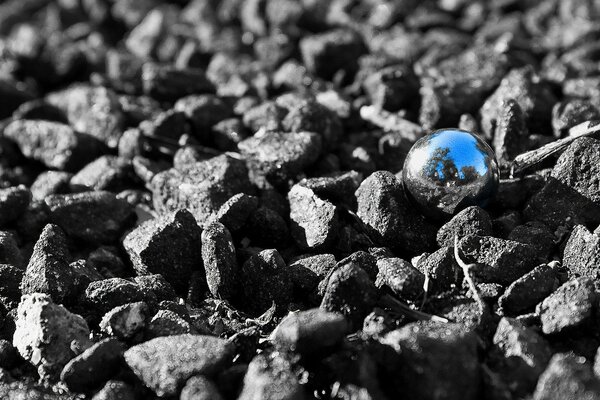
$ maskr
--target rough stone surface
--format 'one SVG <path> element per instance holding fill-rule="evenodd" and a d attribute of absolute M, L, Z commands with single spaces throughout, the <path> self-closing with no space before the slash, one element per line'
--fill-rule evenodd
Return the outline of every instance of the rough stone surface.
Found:
<path fill-rule="evenodd" d="M 542 325 L 542 329 L 545 334 L 557 334 L 571 332 L 582 329 L 592 322 L 597 305 L 597 296 L 594 287 L 593 281 L 589 278 L 575 278 L 565 283 L 538 305 L 537 309 Z"/>
<path fill-rule="evenodd" d="M 492 222 L 487 212 L 481 208 L 476 206 L 471 206 L 461 211 L 454 216 L 438 230 L 437 237 L 437 243 L 440 247 L 449 246 L 454 246 L 454 237 L 457 236 L 459 240 L 468 235 L 488 236 L 492 236 Z"/>
<path fill-rule="evenodd" d="M 174 396 L 190 377 L 200 374 L 209 376 L 218 372 L 232 360 L 234 353 L 234 346 L 224 339 L 209 336 L 185 334 L 173 336 L 156 338 L 132 347 L 125 352 L 125 359 L 127 364 L 140 379 L 159 396 Z"/>
<path fill-rule="evenodd" d="M 532 311 L 535 306 L 553 292 L 558 286 L 558 281 L 556 271 L 551 267 L 545 264 L 538 266 L 528 273 L 519 278 L 510 284 L 502 295 L 498 300 L 498 303 L 505 315 L 517 315 L 528 311 Z"/>
<path fill-rule="evenodd" d="M 236 253 L 234 243 L 230 233 L 224 225 L 218 222 L 207 225 L 202 233 L 201 239 L 202 243 L 202 258 L 206 274 L 207 283 L 212 295 L 218 298 L 227 299 L 232 299 L 237 293 L 239 286 L 240 274 L 236 257 Z"/>
<path fill-rule="evenodd" d="M 328 201 L 320 198 L 310 189 L 299 185 L 294 185 L 288 194 L 290 206 L 291 233 L 297 244 L 303 248 L 314 249 L 325 248 L 332 245 L 338 234 L 339 228 L 339 219 L 337 207 Z"/>
<path fill-rule="evenodd" d="M 297 400 L 302 400 L 306 398 L 304 391 L 292 369 L 291 363 L 278 353 L 271 354 L 262 354 L 257 356 L 251 361 L 249 365 L 243 381 L 243 388 L 237 400 L 253 400 L 257 399 L 274 400 L 280 399 Z"/>
<path fill-rule="evenodd" d="M 571 274 L 596 279 L 600 276 L 600 236 L 592 233 L 584 226 L 578 225 L 573 230 L 564 248 L 563 261 L 563 266 L 568 269 Z"/>
<path fill-rule="evenodd" d="M 74 349 L 84 350 L 91 345 L 89 337 L 90 333 L 86 322 L 81 316 L 71 313 L 62 306 L 54 304 L 48 296 L 43 294 L 23 295 L 17 311 L 16 326 L 13 343 L 23 358 L 29 361 L 36 367 L 41 378 L 50 381 L 57 380 L 62 369 L 75 355 Z"/>
<path fill-rule="evenodd" d="M 597 377 L 593 374 L 591 367 L 583 357 L 572 354 L 557 353 L 551 359 L 546 369 L 540 377 L 537 386 L 533 395 L 533 400 L 585 399 L 594 400 L 600 399 L 600 382 Z"/>
<path fill-rule="evenodd" d="M 382 258 L 377 261 L 378 275 L 375 283 L 377 287 L 385 286 L 392 290 L 397 295 L 403 298 L 411 299 L 415 299 L 423 293 L 423 287 L 425 279 L 424 275 L 417 269 L 408 262 L 399 258 Z"/>
<path fill-rule="evenodd" d="M 146 320 L 149 316 L 149 310 L 146 302 L 135 302 L 116 307 L 106 313 L 103 317 L 99 325 L 102 332 L 122 340 L 130 339 L 146 326 Z"/>
<path fill-rule="evenodd" d="M 180 210 L 143 223 L 127 235 L 123 241 L 123 245 L 129 256 L 134 268 L 139 275 L 160 274 L 180 293 L 184 293 L 188 287 L 191 274 L 193 270 L 201 270 L 202 266 L 201 249 L 201 230 L 192 214 L 186 210 Z"/>

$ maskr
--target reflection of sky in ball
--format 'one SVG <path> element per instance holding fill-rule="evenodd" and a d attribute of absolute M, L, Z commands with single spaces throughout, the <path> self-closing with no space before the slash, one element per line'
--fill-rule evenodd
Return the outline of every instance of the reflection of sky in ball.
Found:
<path fill-rule="evenodd" d="M 418 148 L 413 156 L 423 166 L 433 158 L 435 151 L 447 150 L 448 154 L 443 157 L 453 163 L 457 170 L 459 179 L 465 179 L 463 167 L 471 167 L 480 175 L 485 175 L 487 171 L 485 151 L 479 147 L 477 139 L 469 133 L 457 130 L 443 130 L 435 133 L 429 136 L 423 146 Z M 443 171 L 444 167 L 442 161 L 437 161 L 436 171 L 440 179 L 447 179 L 451 177 L 444 177 Z"/>

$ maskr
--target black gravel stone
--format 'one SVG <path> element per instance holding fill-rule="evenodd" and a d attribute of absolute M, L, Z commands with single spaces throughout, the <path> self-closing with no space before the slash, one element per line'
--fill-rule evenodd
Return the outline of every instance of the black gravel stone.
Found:
<path fill-rule="evenodd" d="M 354 194 L 358 188 L 362 179 L 361 174 L 356 171 L 349 171 L 347 172 L 334 173 L 330 175 L 321 177 L 303 179 L 298 184 L 311 190 L 320 198 L 328 201 L 334 204 L 342 204 L 352 209 L 356 209 L 356 201 Z"/>
<path fill-rule="evenodd" d="M 545 369 L 552 355 L 549 345 L 541 336 L 532 329 L 527 327 L 523 323 L 511 318 L 502 318 L 499 323 L 493 339 L 494 350 L 499 358 L 496 362 L 495 370 L 501 373 L 504 381 L 516 396 L 523 396 L 532 391 L 535 387 L 539 377 Z"/>
<path fill-rule="evenodd" d="M 22 293 L 21 288 L 21 283 L 23 275 L 23 271 L 21 268 L 8 264 L 0 264 L 0 280 L 4 283 L 0 288 L 0 302 L 6 310 L 10 310 L 16 308 L 19 302 Z"/>
<path fill-rule="evenodd" d="M 191 213 L 186 210 L 180 210 L 143 223 L 127 235 L 122 242 L 138 275 L 160 274 L 181 294 L 187 291 L 192 270 L 202 270 L 201 241 L 201 235 L 202 231 Z"/>
<path fill-rule="evenodd" d="M 77 287 L 76 288 L 74 272 L 70 267 L 68 262 L 69 256 L 66 237 L 62 229 L 55 225 L 49 224 L 44 229 L 35 245 L 21 284 L 23 294 L 44 293 L 50 296 L 53 301 L 57 303 L 73 302 Z"/>
<path fill-rule="evenodd" d="M 288 110 L 273 101 L 267 101 L 249 108 L 243 112 L 243 124 L 252 132 L 256 132 L 262 129 L 269 131 L 276 131 L 282 128 L 282 122 L 288 112 Z"/>
<path fill-rule="evenodd" d="M 315 295 L 319 284 L 336 265 L 335 257 L 331 254 L 318 254 L 316 255 L 305 255 L 293 260 L 288 266 L 294 288 L 294 291 L 299 298 L 304 298 Z"/>
<path fill-rule="evenodd" d="M 375 284 L 379 287 L 385 286 L 400 297 L 408 299 L 415 299 L 423 294 L 423 286 L 426 279 L 422 273 L 408 262 L 399 258 L 382 258 L 377 261 L 378 274 Z"/>
<path fill-rule="evenodd" d="M 574 354 L 557 353 L 551 359 L 546 369 L 540 377 L 532 397 L 535 400 L 583 399 L 588 399 L 593 400 L 600 399 L 600 382 L 597 377 L 593 374 L 591 366 L 584 357 L 578 356 Z"/>
<path fill-rule="evenodd" d="M 30 190 L 21 184 L 20 186 L 11 187 L 3 189 L 0 189 L 0 226 L 1 226 L 14 221 L 20 217 L 27 209 L 32 197 Z"/>
<path fill-rule="evenodd" d="M 271 307 L 273 303 L 280 310 L 284 310 L 292 299 L 292 283 L 290 275 L 285 262 L 277 250 L 264 250 L 250 257 L 242 266 L 242 282 L 246 282 L 242 286 L 244 301 L 239 305 L 253 314 L 260 315 Z"/>
<path fill-rule="evenodd" d="M 150 275 L 146 275 L 136 276 L 134 279 L 135 283 L 140 286 L 143 291 L 148 291 L 154 293 L 158 301 L 174 301 L 177 297 L 174 289 L 168 281 L 162 275 L 158 274 L 154 274 Z"/>
<path fill-rule="evenodd" d="M 103 142 L 111 148 L 115 148 L 123 129 L 124 118 L 118 98 L 115 92 L 108 88 L 83 85 L 75 85 L 62 91 L 52 93 L 46 97 L 47 101 L 65 112 L 69 122 L 75 131 L 87 134 Z M 82 136 L 78 135 L 77 143 L 82 143 L 78 146 L 88 145 L 81 157 L 85 160 L 90 160 L 90 155 L 84 152 L 95 148 L 84 141 Z M 65 136 L 62 140 L 69 137 Z"/>
<path fill-rule="evenodd" d="M 528 150 L 530 142 L 529 139 L 529 132 L 527 128 L 525 118 L 518 102 L 512 99 L 508 99 L 503 104 L 497 120 L 492 144 L 497 159 L 500 165 L 504 167 L 509 167 L 516 156 Z"/>
<path fill-rule="evenodd" d="M 553 292 L 557 288 L 559 283 L 555 269 L 548 265 L 544 264 L 538 266 L 513 282 L 507 287 L 503 295 L 498 299 L 498 303 L 505 315 L 517 315 L 528 311 L 532 311 L 535 306 Z"/>
<path fill-rule="evenodd" d="M 33 200 L 42 201 L 49 195 L 56 194 L 64 194 L 70 192 L 70 181 L 73 175 L 71 173 L 60 171 L 47 171 L 40 174 L 32 184 L 30 188 Z"/>
<path fill-rule="evenodd" d="M 233 115 L 231 107 L 218 97 L 213 95 L 192 95 L 179 99 L 175 104 L 174 109 L 184 113 L 187 118 L 191 123 L 195 136 L 204 142 L 209 142 L 211 135 L 211 128 L 219 122 L 231 117 Z"/>
<path fill-rule="evenodd" d="M 133 338 L 146 327 L 146 320 L 151 316 L 148 306 L 145 302 L 141 301 L 118 306 L 105 313 L 99 324 L 100 330 L 104 333 L 122 340 L 129 340 Z"/>
<path fill-rule="evenodd" d="M 61 380 L 66 383 L 67 387 L 74 392 L 85 392 L 97 387 L 104 383 L 118 371 L 123 360 L 123 346 L 118 340 L 109 338 L 101 341 L 95 344 L 73 359 L 66 364 L 61 373 Z"/>
<path fill-rule="evenodd" d="M 293 186 L 288 194 L 290 209 L 291 233 L 298 246 L 305 249 L 321 249 L 329 247 L 333 244 L 337 237 L 339 230 L 339 215 L 337 207 L 329 202 L 318 197 L 312 190 L 298 184 Z"/>
<path fill-rule="evenodd" d="M 455 235 L 459 240 L 468 235 L 492 236 L 492 223 L 488 213 L 480 207 L 472 206 L 461 211 L 454 216 L 438 230 L 437 237 L 437 244 L 441 247 L 448 246 L 453 247 Z"/>
<path fill-rule="evenodd" d="M 140 301 L 155 300 L 153 294 L 147 292 L 137 285 L 129 281 L 122 278 L 110 278 L 91 282 L 85 291 L 84 299 L 86 303 L 90 305 L 93 309 L 98 311 L 101 315 L 118 306 Z"/>
<path fill-rule="evenodd" d="M 174 211 L 185 208 L 189 210 L 200 224 L 204 224 L 213 213 L 217 213 L 222 205 L 235 194 L 252 192 L 252 188 L 248 178 L 248 172 L 244 162 L 224 155 L 194 164 L 185 174 L 173 169 L 156 174 L 151 181 L 150 186 L 153 193 L 153 199 L 154 207 L 161 212 Z"/>
<path fill-rule="evenodd" d="M 545 334 L 559 334 L 580 331 L 592 324 L 597 306 L 597 296 L 594 287 L 594 282 L 589 278 L 575 278 L 565 283 L 539 304 L 537 308 L 537 312 L 540 316 L 542 329 Z"/>
<path fill-rule="evenodd" d="M 214 93 L 215 89 L 212 83 L 208 80 L 203 70 L 190 68 L 181 70 L 176 69 L 172 66 L 147 63 L 142 66 L 142 84 L 144 93 L 159 101 L 174 101 L 191 94 L 208 93 Z"/>
<path fill-rule="evenodd" d="M 163 112 L 159 112 L 155 114 L 149 119 L 144 120 L 139 125 L 139 129 L 143 135 L 150 137 L 164 138 L 176 141 L 186 132 L 186 116 L 184 113 L 177 110 L 168 110 Z"/>
<path fill-rule="evenodd" d="M 190 324 L 175 312 L 168 310 L 159 310 L 151 319 L 146 328 L 145 334 L 146 338 L 153 338 L 163 336 L 169 336 L 192 333 L 193 330 Z"/>
<path fill-rule="evenodd" d="M 363 83 L 364 90 L 367 94 L 372 105 L 379 107 L 388 111 L 398 111 L 401 109 L 415 109 L 414 99 L 418 96 L 418 80 L 410 66 L 403 64 L 396 64 L 391 66 L 387 66 L 367 76 Z"/>
<path fill-rule="evenodd" d="M 72 177 L 70 181 L 70 187 L 73 192 L 78 192 L 92 190 L 118 192 L 127 188 L 134 186 L 136 182 L 134 171 L 131 162 L 125 159 L 114 156 L 103 156 L 88 164 Z"/>
<path fill-rule="evenodd" d="M 214 297 L 229 300 L 235 297 L 239 289 L 240 273 L 237 262 L 235 247 L 230 233 L 224 225 L 218 222 L 214 222 L 206 226 L 201 235 L 202 249 L 202 258 L 206 275 L 206 279 L 210 292 Z"/>
<path fill-rule="evenodd" d="M 320 308 L 327 311 L 340 313 L 344 315 L 355 329 L 360 327 L 364 319 L 372 310 L 378 297 L 376 288 L 366 272 L 356 263 L 349 262 L 335 269 L 326 279 L 326 286 Z"/>
<path fill-rule="evenodd" d="M 600 222 L 600 206 L 584 196 L 575 189 L 556 179 L 550 178 L 545 186 L 527 202 L 526 206 L 523 211 L 524 216 L 529 220 L 536 220 L 542 222 L 552 229 L 556 229 L 560 227 L 570 228 L 578 224 L 589 226 L 597 226 Z"/>
<path fill-rule="evenodd" d="M 504 104 L 510 99 L 514 99 L 523 113 L 527 125 L 532 132 L 537 132 L 542 133 L 549 128 L 549 120 L 555 100 L 555 98 L 548 85 L 538 79 L 531 67 L 523 67 L 509 72 L 503 79 L 496 91 L 491 95 L 483 105 L 481 109 L 482 121 L 481 119 L 482 128 L 486 136 L 491 138 L 497 130 L 498 124 L 502 117 Z"/>
<path fill-rule="evenodd" d="M 304 37 L 300 42 L 299 46 L 303 62 L 308 70 L 318 76 L 325 79 L 331 79 L 339 71 L 344 71 L 347 78 L 351 78 L 358 68 L 357 59 L 366 52 L 366 48 L 360 36 L 351 30 L 343 29 L 338 29 L 315 35 Z"/>
<path fill-rule="evenodd" d="M 311 132 L 301 132 L 287 133 L 262 131 L 238 144 L 240 151 L 248 160 L 250 169 L 256 176 L 264 179 L 276 185 L 280 184 L 294 177 L 317 160 L 321 152 L 321 139 L 318 134 Z"/>
<path fill-rule="evenodd" d="M 466 263 L 475 263 L 479 264 L 475 272 L 482 281 L 503 284 L 508 284 L 514 281 L 523 275 L 531 271 L 539 262 L 537 251 L 531 246 L 516 242 L 487 236 L 467 236 L 459 242 L 459 248 Z"/>
<path fill-rule="evenodd" d="M 538 250 L 538 254 L 542 257 L 549 258 L 556 246 L 555 241 L 555 237 L 552 231 L 544 224 L 536 221 L 532 221 L 515 227 L 508 236 L 509 240 L 520 242 L 534 247 Z"/>
<path fill-rule="evenodd" d="M 191 376 L 198 375 L 211 375 L 215 374 L 225 367 L 230 362 L 234 355 L 234 346 L 226 340 L 215 337 L 199 335 L 184 334 L 173 336 L 156 338 L 130 348 L 124 354 L 126 362 L 132 370 L 142 382 L 160 396 L 174 396 Z"/>
<path fill-rule="evenodd" d="M 323 144 L 328 148 L 334 148 L 338 145 L 343 133 L 343 127 L 341 121 L 335 113 L 323 105 L 314 100 L 303 100 L 298 102 L 294 102 L 282 122 L 282 126 L 286 131 L 295 132 L 314 132 L 321 135 Z"/>
<path fill-rule="evenodd" d="M 234 233 L 239 231 L 245 224 L 250 215 L 259 207 L 259 200 L 254 196 L 243 193 L 238 193 L 226 201 L 219 209 L 217 215 L 217 220 L 228 228 L 229 231 Z"/>
<path fill-rule="evenodd" d="M 289 241 L 289 231 L 288 226 L 285 220 L 277 211 L 265 206 L 260 206 L 252 212 L 245 225 L 240 235 L 250 239 L 250 245 L 260 247 L 271 247 L 282 248 L 286 246 Z"/>
<path fill-rule="evenodd" d="M 570 128 L 586 121 L 600 119 L 600 110 L 593 104 L 589 101 L 581 99 L 569 99 L 555 104 L 552 111 L 552 124 L 554 136 L 559 138 L 567 135 Z"/>
<path fill-rule="evenodd" d="M 19 249 L 16 241 L 14 235 L 8 232 L 0 231 L 0 264 L 10 264 L 16 267 L 21 268 L 23 267 L 24 261 L 21 253 Z"/>
<path fill-rule="evenodd" d="M 455 260 L 453 247 L 442 247 L 433 253 L 426 256 L 417 262 L 416 266 L 425 276 L 429 278 L 429 289 L 432 292 L 441 292 L 449 290 L 454 286 L 460 285 L 463 278 L 463 274 L 462 270 Z"/>
<path fill-rule="evenodd" d="M 312 309 L 290 314 L 280 322 L 273 334 L 273 339 L 276 345 L 282 348 L 292 350 L 303 356 L 308 356 L 318 354 L 340 343 L 348 329 L 348 325 L 344 317 L 340 314 L 324 311 L 320 309 Z"/>
<path fill-rule="evenodd" d="M 435 227 L 426 220 L 420 213 L 416 212 L 405 196 L 401 183 L 392 173 L 385 171 L 378 171 L 366 178 L 361 184 L 356 193 L 358 207 L 357 215 L 370 230 L 370 234 L 382 244 L 396 251 L 405 251 L 411 254 L 419 254 L 432 248 L 435 242 Z"/>
<path fill-rule="evenodd" d="M 261 354 L 255 357 L 250 363 L 243 381 L 243 387 L 238 399 L 241 400 L 250 400 L 260 398 L 266 400 L 287 399 L 302 400 L 306 398 L 304 390 L 293 370 L 290 362 L 279 353 L 275 352 L 270 354 Z"/>
<path fill-rule="evenodd" d="M 443 324 L 427 321 L 408 324 L 397 330 L 388 333 L 380 340 L 396 352 L 400 368 L 395 375 L 395 381 L 391 384 L 398 389 L 396 393 L 401 392 L 413 399 L 430 399 L 439 397 L 438 393 L 443 393 L 443 397 L 447 399 L 479 399 L 479 386 L 471 384 L 478 381 L 480 376 L 480 369 L 477 357 L 477 336 L 458 324 Z"/>
<path fill-rule="evenodd" d="M 583 226 L 577 225 L 573 230 L 565 245 L 563 257 L 563 265 L 573 275 L 587 277 L 594 279 L 598 278 L 600 271 L 600 237 L 593 233 Z"/>
<path fill-rule="evenodd" d="M 188 379 L 180 395 L 180 400 L 221 400 L 223 399 L 216 385 L 212 381 L 201 375 L 197 375 Z"/>
<path fill-rule="evenodd" d="M 559 158 L 552 171 L 552 176 L 564 184 L 573 189 L 586 198 L 600 206 L 600 182 L 597 177 L 600 175 L 600 140 L 589 138 L 580 138 L 573 142 Z"/>
<path fill-rule="evenodd" d="M 115 194 L 104 191 L 91 191 L 74 194 L 56 195 L 47 196 L 45 202 L 49 212 L 49 217 L 52 222 L 59 226 L 71 237 L 92 243 L 108 243 L 116 241 L 120 236 L 130 225 L 134 218 L 132 207 L 124 200 L 118 198 Z"/>

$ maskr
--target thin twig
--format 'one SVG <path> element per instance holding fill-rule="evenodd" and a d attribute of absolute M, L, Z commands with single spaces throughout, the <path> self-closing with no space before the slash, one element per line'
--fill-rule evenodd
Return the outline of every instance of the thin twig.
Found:
<path fill-rule="evenodd" d="M 549 143 L 537 149 L 523 153 L 517 156 L 512 163 L 510 175 L 511 177 L 536 164 L 542 161 L 548 157 L 568 147 L 572 142 L 578 138 L 588 136 L 600 132 L 600 121 L 586 121 L 569 129 L 569 136 Z"/>
<path fill-rule="evenodd" d="M 471 269 L 477 265 L 474 263 L 470 264 L 466 264 L 461 258 L 459 254 L 458 245 L 458 235 L 455 235 L 454 240 L 454 256 L 457 262 L 463 271 L 465 278 L 466 279 L 474 298 L 478 305 L 482 314 L 484 313 L 485 309 L 485 304 L 478 291 L 474 281 L 471 274 Z"/>

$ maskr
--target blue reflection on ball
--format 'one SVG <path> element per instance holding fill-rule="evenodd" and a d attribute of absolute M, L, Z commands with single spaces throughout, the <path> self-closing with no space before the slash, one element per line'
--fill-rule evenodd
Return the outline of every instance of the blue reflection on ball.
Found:
<path fill-rule="evenodd" d="M 452 128 L 439 130 L 432 133 L 418 140 L 410 150 L 405 161 L 402 175 L 405 188 L 408 194 L 425 215 L 435 218 L 446 218 L 453 215 L 462 208 L 473 205 L 485 206 L 494 195 L 498 187 L 499 175 L 497 162 L 493 151 L 481 138 L 467 131 Z"/>

